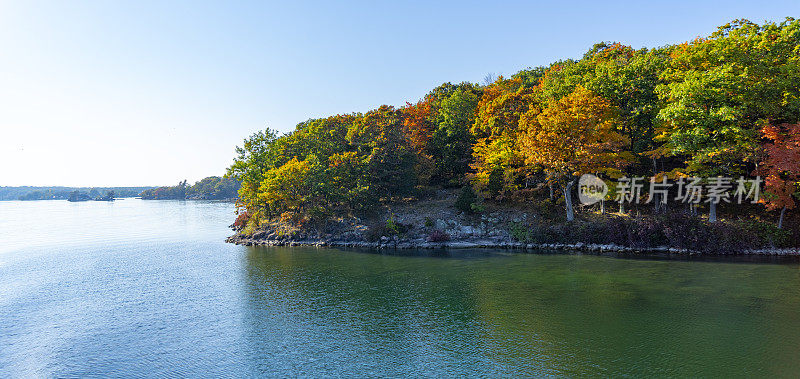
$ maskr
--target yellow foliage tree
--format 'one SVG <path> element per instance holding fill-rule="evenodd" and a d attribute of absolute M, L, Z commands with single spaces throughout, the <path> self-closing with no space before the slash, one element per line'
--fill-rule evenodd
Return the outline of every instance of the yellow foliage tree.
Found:
<path fill-rule="evenodd" d="M 311 194 L 311 187 L 308 179 L 310 175 L 311 169 L 307 161 L 300 161 L 295 157 L 280 167 L 274 168 L 267 172 L 264 180 L 261 184 L 259 192 L 259 198 L 267 207 L 271 212 L 281 212 L 290 210 L 298 213 L 303 210 Z"/>
<path fill-rule="evenodd" d="M 496 82 L 484 89 L 483 95 L 478 103 L 477 116 L 471 131 L 477 139 L 476 143 L 473 147 L 473 157 L 474 161 L 471 167 L 475 172 L 473 180 L 480 190 L 486 191 L 492 196 L 522 175 L 524 161 L 520 155 L 517 143 L 519 139 L 517 135 L 520 116 L 526 113 L 532 104 L 531 94 L 535 89 L 524 87 L 520 78 L 506 79 L 500 77 Z"/>
<path fill-rule="evenodd" d="M 618 112 L 608 101 L 581 86 L 576 86 L 573 92 L 557 101 L 552 102 L 540 112 L 532 109 L 520 118 L 520 147 L 527 163 L 543 167 L 550 181 L 560 185 L 565 196 L 567 220 L 572 221 L 574 217 L 571 192 L 579 176 L 584 173 L 594 173 L 616 171 L 630 159 L 630 153 L 622 150 L 629 142 L 624 136 L 615 131 L 615 125 L 618 121 Z"/>

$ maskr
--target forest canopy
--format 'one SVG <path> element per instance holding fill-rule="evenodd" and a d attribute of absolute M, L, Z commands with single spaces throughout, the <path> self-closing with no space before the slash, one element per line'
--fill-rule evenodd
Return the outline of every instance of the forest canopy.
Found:
<path fill-rule="evenodd" d="M 741 19 L 722 26 L 710 36 L 664 47 L 636 49 L 617 42 L 601 42 L 591 47 L 580 59 L 566 59 L 546 66 L 527 69 L 486 83 L 441 84 L 417 101 L 398 108 L 386 105 L 370 111 L 312 119 L 298 124 L 294 131 L 281 135 L 273 130 L 264 130 L 246 138 L 226 176 L 241 181 L 239 210 L 255 220 L 280 216 L 295 219 L 321 219 L 356 212 L 414 194 L 423 189 L 470 186 L 482 199 L 502 202 L 534 187 L 551 187 L 566 199 L 567 218 L 572 219 L 571 193 L 580 174 L 591 173 L 609 181 L 623 176 L 663 176 L 672 179 L 690 176 L 756 176 L 767 178 L 762 201 L 770 211 L 792 209 L 797 205 L 800 169 L 797 157 L 800 126 L 800 22 L 788 17 L 784 22 L 755 23 Z"/>

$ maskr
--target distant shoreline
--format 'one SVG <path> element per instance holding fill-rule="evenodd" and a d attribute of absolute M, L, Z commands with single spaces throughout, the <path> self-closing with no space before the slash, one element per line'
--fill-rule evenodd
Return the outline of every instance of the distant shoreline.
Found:
<path fill-rule="evenodd" d="M 155 187 L 143 186 L 119 187 L 77 187 L 55 186 L 4 186 L 0 188 L 0 201 L 7 201 L 18 200 L 23 201 L 46 200 L 67 200 L 73 192 L 78 192 L 84 194 L 93 199 L 104 196 L 111 192 L 114 198 L 126 198 L 137 197 L 141 192 Z"/>
<path fill-rule="evenodd" d="M 162 201 L 166 200 L 191 201 L 222 202 L 228 202 L 233 203 L 237 201 L 237 198 L 227 199 L 198 199 L 194 198 L 184 199 L 144 199 L 140 197 L 136 196 L 132 196 L 128 197 L 115 197 L 114 200 L 135 199 L 150 201 Z M 44 201 L 64 201 L 69 202 L 69 199 L 62 199 L 33 199 L 29 200 L 11 199 L 0 199 L 0 201 L 19 201 L 23 202 Z M 77 201 L 80 202 L 95 202 L 95 200 L 88 200 L 86 201 Z"/>
<path fill-rule="evenodd" d="M 234 203 L 239 199 L 235 198 L 215 199 L 190 198 L 182 199 L 177 198 L 175 199 L 149 199 L 138 197 L 134 198 L 146 201 L 162 201 L 167 200 L 176 201 L 195 201 L 218 202 L 225 202 Z"/>

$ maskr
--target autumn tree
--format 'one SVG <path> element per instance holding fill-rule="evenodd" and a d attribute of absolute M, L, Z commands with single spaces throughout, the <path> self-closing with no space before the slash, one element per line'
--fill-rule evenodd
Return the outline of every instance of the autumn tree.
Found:
<path fill-rule="evenodd" d="M 478 104 L 476 118 L 471 130 L 476 139 L 473 149 L 473 158 L 474 182 L 480 190 L 487 192 L 491 196 L 497 196 L 503 188 L 514 188 L 525 180 L 524 159 L 519 151 L 518 140 L 519 119 L 531 106 L 533 99 L 531 95 L 533 88 L 525 86 L 522 76 L 508 80 L 500 77 L 496 82 L 485 88 Z"/>
<path fill-rule="evenodd" d="M 312 119 L 299 123 L 294 130 L 283 138 L 284 147 L 283 152 L 284 159 L 283 163 L 289 159 L 296 157 L 301 160 L 305 160 L 308 155 L 312 154 L 316 156 L 323 162 L 333 155 L 350 149 L 347 139 L 347 134 L 352 124 L 358 119 L 359 115 L 351 114 L 347 115 L 339 115 L 316 119 Z"/>
<path fill-rule="evenodd" d="M 311 197 L 311 184 L 309 180 L 311 170 L 308 161 L 300 161 L 296 158 L 292 158 L 291 160 L 279 167 L 271 169 L 266 173 L 259 189 L 259 198 L 271 212 L 281 212 L 289 210 L 300 213 L 307 204 Z"/>
<path fill-rule="evenodd" d="M 658 112 L 660 108 L 656 88 L 659 83 L 659 75 L 666 63 L 666 54 L 660 50 L 636 49 L 617 43 L 603 43 L 595 45 L 581 62 L 591 68 L 585 75 L 585 87 L 609 101 L 619 112 L 618 132 L 626 136 L 630 144 L 628 150 L 637 155 L 649 152 L 655 148 L 653 140 Z"/>
<path fill-rule="evenodd" d="M 433 105 L 435 97 L 428 95 L 423 99 L 414 104 L 408 103 L 401 109 L 404 129 L 409 146 L 417 158 L 415 170 L 420 183 L 425 185 L 430 184 L 431 179 L 434 175 L 434 166 L 433 157 L 429 151 L 429 143 L 436 128 L 435 120 L 436 116 Z"/>
<path fill-rule="evenodd" d="M 782 228 L 785 212 L 789 209 L 794 209 L 800 197 L 800 124 L 783 124 L 777 126 L 769 125 L 762 129 L 763 136 L 770 142 L 764 143 L 765 155 L 758 172 L 765 176 L 765 193 L 760 200 L 764 203 L 769 210 L 781 209 L 777 228 Z"/>
<path fill-rule="evenodd" d="M 552 103 L 540 112 L 533 110 L 526 113 L 519 121 L 523 132 L 521 136 L 521 147 L 527 163 L 541 165 L 545 170 L 550 180 L 559 183 L 565 196 L 567 221 L 574 220 L 572 192 L 578 177 L 583 173 L 609 172 L 617 169 L 629 158 L 623 151 L 629 141 L 614 129 L 618 121 L 616 109 L 606 100 L 579 85 L 572 93 Z"/>
<path fill-rule="evenodd" d="M 486 83 L 445 83 L 431 90 L 422 100 L 399 109 L 387 105 L 368 112 L 312 119 L 299 123 L 293 131 L 280 135 L 271 129 L 251 135 L 240 149 L 226 176 L 241 181 L 240 205 L 255 217 L 289 211 L 324 216 L 342 214 L 408 195 L 417 184 L 449 186 L 468 180 L 480 194 L 499 200 L 534 183 L 552 183 L 562 188 L 570 221 L 573 216 L 572 197 L 576 174 L 599 173 L 610 179 L 621 174 L 646 175 L 667 172 L 671 175 L 732 176 L 755 172 L 767 177 L 764 201 L 770 209 L 780 209 L 782 214 L 796 205 L 796 147 L 796 126 L 800 120 L 800 22 L 790 18 L 780 23 L 755 24 L 742 19 L 723 26 L 710 36 L 682 44 L 653 49 L 634 49 L 619 43 L 602 42 L 593 46 L 582 58 L 559 61 L 545 67 L 530 68 Z M 709 220 L 715 221 L 716 205 L 711 202 Z"/>

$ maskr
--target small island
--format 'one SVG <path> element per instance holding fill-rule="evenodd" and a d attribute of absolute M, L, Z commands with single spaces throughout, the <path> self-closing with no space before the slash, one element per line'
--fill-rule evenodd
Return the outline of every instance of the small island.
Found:
<path fill-rule="evenodd" d="M 385 105 L 371 111 L 313 119 L 298 124 L 293 132 L 282 135 L 268 129 L 246 139 L 227 175 L 241 182 L 234 236 L 227 241 L 247 245 L 307 245 L 387 248 L 491 247 L 698 254 L 762 254 L 797 255 L 800 244 L 800 220 L 793 211 L 800 196 L 800 59 L 797 55 L 800 21 L 789 18 L 782 22 L 758 24 L 745 20 L 732 21 L 705 38 L 648 50 L 605 41 L 592 46 L 580 60 L 567 59 L 500 77 L 487 76 L 483 83 L 441 84 L 418 101 L 399 108 Z M 586 199 L 584 194 L 602 189 L 598 197 Z"/>
<path fill-rule="evenodd" d="M 101 196 L 97 196 L 93 198 L 90 194 L 82 192 L 77 190 L 71 192 L 67 200 L 70 202 L 74 202 L 91 201 L 91 200 L 98 201 L 115 201 L 115 195 L 114 191 L 108 190 L 105 195 Z"/>

